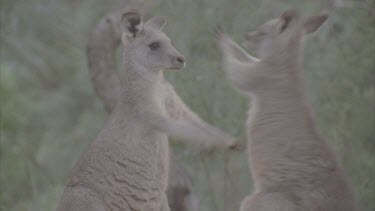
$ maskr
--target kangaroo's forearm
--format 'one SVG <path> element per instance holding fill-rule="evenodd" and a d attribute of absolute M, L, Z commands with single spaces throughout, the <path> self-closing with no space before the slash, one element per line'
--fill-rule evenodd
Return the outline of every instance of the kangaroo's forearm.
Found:
<path fill-rule="evenodd" d="M 222 52 L 224 56 L 225 57 L 237 60 L 241 62 L 251 63 L 260 61 L 256 58 L 252 56 L 248 53 L 240 46 L 229 37 L 223 34 L 222 34 L 219 39 L 220 39 L 220 43 L 219 43 L 222 50 Z"/>
<path fill-rule="evenodd" d="M 169 136 L 188 144 L 206 147 L 211 145 L 224 147 L 232 145 L 234 141 L 234 139 L 220 130 L 213 127 L 203 122 L 196 122 L 186 119 L 182 119 L 178 120 L 167 117 L 151 111 L 142 113 L 139 118 L 145 123 L 149 125 L 152 128 L 160 131 L 167 134 Z"/>
<path fill-rule="evenodd" d="M 207 123 L 203 120 L 186 105 L 170 85 L 166 83 L 167 94 L 165 103 L 167 112 L 173 120 L 180 120 L 186 124 L 190 125 L 190 130 L 195 131 L 200 130 L 202 134 L 206 134 L 204 138 L 202 137 L 198 137 L 197 136 L 198 140 L 191 140 L 191 134 L 180 141 L 193 144 L 199 143 L 198 146 L 206 146 L 204 147 L 213 146 L 219 146 L 226 147 L 227 145 L 222 143 L 217 140 L 223 139 L 227 139 L 227 141 L 234 140 L 234 138 L 219 129 L 216 128 Z"/>
<path fill-rule="evenodd" d="M 182 142 L 204 147 L 214 146 L 227 147 L 233 144 L 233 138 L 229 136 L 220 130 L 208 125 L 201 124 L 197 124 L 193 122 L 190 122 L 182 120 L 172 120 L 165 125 L 163 129 L 168 133 L 168 135 L 182 141 Z"/>

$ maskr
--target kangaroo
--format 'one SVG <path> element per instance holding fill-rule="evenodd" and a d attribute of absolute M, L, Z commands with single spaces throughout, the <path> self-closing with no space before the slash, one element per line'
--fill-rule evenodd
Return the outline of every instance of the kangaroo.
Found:
<path fill-rule="evenodd" d="M 65 211 L 89 210 L 94 211 L 112 210 L 147 211 L 168 211 L 169 209 L 166 193 L 168 177 L 169 153 L 168 135 L 195 144 L 202 143 L 228 147 L 234 144 L 234 139 L 222 131 L 202 122 L 197 123 L 182 119 L 175 119 L 169 118 L 164 104 L 165 97 L 163 92 L 165 80 L 163 76 L 163 70 L 179 70 L 185 66 L 184 58 L 172 45 L 169 39 L 161 30 L 165 24 L 165 20 L 161 17 L 154 17 L 143 24 L 142 17 L 136 12 L 126 12 L 121 19 L 122 33 L 121 38 L 124 50 L 123 59 L 127 77 L 122 82 L 122 89 L 113 111 L 104 127 L 73 169 L 63 194 L 58 210 Z"/>
<path fill-rule="evenodd" d="M 141 7 L 136 5 L 128 5 L 122 9 L 112 12 L 100 20 L 94 29 L 89 39 L 87 51 L 87 56 L 89 63 L 89 71 L 92 83 L 98 96 L 101 100 L 107 112 L 112 113 L 121 92 L 121 82 L 116 70 L 115 63 L 115 53 L 120 43 L 122 31 L 120 25 L 121 17 L 123 11 L 127 11 L 132 7 L 137 7 L 141 10 L 146 10 Z M 170 152 L 171 156 L 170 163 L 169 177 L 167 193 L 169 205 L 172 211 L 198 211 L 198 201 L 193 191 L 191 179 L 187 171 L 181 165 L 171 149 Z M 165 106 L 168 114 L 171 118 L 178 119 L 182 118 L 191 121 L 198 123 L 203 121 L 198 116 L 186 106 L 166 79 L 165 84 Z"/>
<path fill-rule="evenodd" d="M 279 17 L 263 24 L 255 31 L 247 34 L 247 46 L 255 51 L 257 58 L 250 55 L 226 35 L 219 31 L 217 35 L 219 44 L 223 55 L 224 68 L 234 87 L 251 98 L 252 106 L 248 114 L 247 127 L 249 161 L 255 188 L 254 192 L 242 201 L 240 211 L 351 211 L 356 210 L 353 192 L 342 169 L 329 146 L 317 130 L 312 111 L 306 97 L 302 66 L 302 39 L 304 35 L 314 32 L 326 21 L 327 15 L 301 17 L 297 10 L 288 10 Z"/>

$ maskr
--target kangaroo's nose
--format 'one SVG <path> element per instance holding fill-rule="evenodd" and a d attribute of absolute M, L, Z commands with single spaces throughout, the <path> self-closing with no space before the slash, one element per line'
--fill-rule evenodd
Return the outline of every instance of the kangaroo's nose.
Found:
<path fill-rule="evenodd" d="M 181 64 L 184 64 L 185 62 L 185 58 L 182 56 L 178 56 L 177 58 L 176 56 L 176 61 Z"/>

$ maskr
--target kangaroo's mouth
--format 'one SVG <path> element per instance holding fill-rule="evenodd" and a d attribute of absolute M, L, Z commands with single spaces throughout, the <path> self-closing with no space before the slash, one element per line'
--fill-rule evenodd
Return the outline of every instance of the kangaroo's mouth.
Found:
<path fill-rule="evenodd" d="M 172 66 L 168 68 L 167 69 L 167 70 L 176 71 L 183 69 L 185 66 L 186 65 L 178 65 L 176 66 Z"/>

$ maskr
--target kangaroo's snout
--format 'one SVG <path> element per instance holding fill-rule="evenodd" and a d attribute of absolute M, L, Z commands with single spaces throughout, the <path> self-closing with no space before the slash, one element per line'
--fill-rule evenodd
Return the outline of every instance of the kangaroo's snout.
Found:
<path fill-rule="evenodd" d="M 184 64 L 185 62 L 185 60 L 183 56 L 180 56 L 176 57 L 176 62 L 179 63 Z"/>
<path fill-rule="evenodd" d="M 185 57 L 181 55 L 176 55 L 178 56 L 172 56 L 172 65 L 173 65 L 171 69 L 173 69 L 177 70 L 181 69 L 185 67 Z"/>

